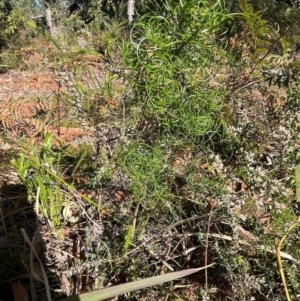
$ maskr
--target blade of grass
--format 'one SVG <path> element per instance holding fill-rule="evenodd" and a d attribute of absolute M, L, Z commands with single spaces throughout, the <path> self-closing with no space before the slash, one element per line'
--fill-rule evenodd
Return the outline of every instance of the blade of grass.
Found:
<path fill-rule="evenodd" d="M 128 226 L 128 231 L 125 239 L 124 248 L 124 252 L 126 255 L 129 246 L 132 240 L 133 234 L 133 226 L 131 225 Z"/>
<path fill-rule="evenodd" d="M 98 301 L 108 299 L 121 294 L 134 291 L 163 283 L 164 282 L 171 281 L 175 279 L 184 277 L 197 272 L 203 269 L 213 266 L 215 264 L 211 264 L 205 267 L 189 269 L 170 273 L 163 275 L 156 276 L 140 280 L 103 289 L 97 290 L 92 292 L 86 293 L 76 296 L 71 296 L 61 300 L 62 301 Z"/>
<path fill-rule="evenodd" d="M 50 34 L 46 33 L 46 37 L 49 41 L 53 43 L 56 48 L 61 52 L 63 52 L 59 44 L 58 43 Z"/>
<path fill-rule="evenodd" d="M 30 240 L 26 233 L 25 229 L 21 228 L 20 231 L 22 233 L 23 237 L 26 242 L 30 247 L 30 264 L 32 272 L 33 270 L 33 254 L 39 263 L 41 268 L 41 269 L 46 290 L 46 294 L 48 301 L 51 301 L 50 287 L 48 282 L 48 278 L 39 257 L 33 244 Z M 32 279 L 31 281 L 33 286 L 34 286 L 33 281 Z"/>
<path fill-rule="evenodd" d="M 79 158 L 75 166 L 73 172 L 72 170 L 71 176 L 74 176 L 76 172 L 81 165 L 82 161 L 86 158 L 87 154 L 84 152 L 82 153 L 81 153 Z"/>

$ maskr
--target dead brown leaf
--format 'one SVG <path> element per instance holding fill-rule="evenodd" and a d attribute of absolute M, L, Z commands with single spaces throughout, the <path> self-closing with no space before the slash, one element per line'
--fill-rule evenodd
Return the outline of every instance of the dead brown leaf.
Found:
<path fill-rule="evenodd" d="M 251 95 L 252 93 L 252 98 L 254 101 L 257 100 L 263 100 L 264 98 L 264 97 L 261 92 L 255 89 L 253 91 L 252 89 Z"/>
<path fill-rule="evenodd" d="M 25 287 L 20 284 L 19 282 L 13 281 L 14 282 L 10 282 L 12 286 L 13 293 L 14 299 L 14 301 L 27 301 L 29 300 L 29 296 L 27 291 Z"/>

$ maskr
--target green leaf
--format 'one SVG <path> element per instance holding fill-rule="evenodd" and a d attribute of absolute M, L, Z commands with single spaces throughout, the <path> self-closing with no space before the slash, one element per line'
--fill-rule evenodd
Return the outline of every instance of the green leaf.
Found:
<path fill-rule="evenodd" d="M 44 149 L 47 150 L 51 150 L 52 138 L 52 134 L 48 133 L 47 134 L 45 137 L 44 144 Z"/>
<path fill-rule="evenodd" d="M 125 241 L 124 246 L 124 252 L 127 253 L 128 248 L 132 240 L 133 232 L 133 226 L 131 225 L 129 225 L 128 230 Z"/>
<path fill-rule="evenodd" d="M 60 301 L 98 301 L 108 299 L 121 294 L 134 291 L 152 286 L 158 285 L 164 282 L 171 281 L 178 278 L 184 277 L 202 270 L 214 265 L 212 264 L 204 267 L 189 269 L 170 273 L 163 275 L 156 276 L 140 280 L 103 289 L 87 293 L 82 294 L 77 296 L 71 296 L 63 299 Z"/>

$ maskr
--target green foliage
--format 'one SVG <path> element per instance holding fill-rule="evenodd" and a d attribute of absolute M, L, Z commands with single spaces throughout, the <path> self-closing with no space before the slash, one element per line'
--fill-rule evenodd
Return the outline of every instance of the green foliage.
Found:
<path fill-rule="evenodd" d="M 140 1 L 136 7 L 147 14 L 140 14 L 130 30 L 116 22 L 104 22 L 97 1 L 93 1 L 95 12 L 90 11 L 75 24 L 76 14 L 63 23 L 75 25 L 71 32 L 67 26 L 62 39 L 50 39 L 60 53 L 49 58 L 57 74 L 69 66 L 73 91 L 65 97 L 80 105 L 78 116 L 70 121 L 78 127 L 85 120 L 90 125 L 97 125 L 94 130 L 99 136 L 91 138 L 97 147 L 85 163 L 85 154 L 75 155 L 81 148 L 74 148 L 72 163 L 68 162 L 67 170 L 73 177 L 77 169 L 83 171 L 82 162 L 89 166 L 84 171 L 86 193 L 91 193 L 113 216 L 106 213 L 97 220 L 89 210 L 81 238 L 85 249 L 85 261 L 80 261 L 80 267 L 89 267 L 83 272 L 86 276 L 91 272 L 98 285 L 125 275 L 127 279 L 153 274 L 153 267 L 159 269 L 168 264 L 170 269 L 197 263 L 206 257 L 219 265 L 216 271 L 209 271 L 206 287 L 198 282 L 199 299 L 218 298 L 214 286 L 229 291 L 231 300 L 281 300 L 282 290 L 274 254 L 274 238 L 284 234 L 290 222 L 294 220 L 298 209 L 294 209 L 294 165 L 299 163 L 299 113 L 299 87 L 294 82 L 291 89 L 281 90 L 276 87 L 269 87 L 260 73 L 250 73 L 249 66 L 255 66 L 279 36 L 264 16 L 246 0 L 239 0 L 240 14 L 228 14 L 222 1 L 188 0 L 184 1 Z M 31 201 L 35 201 L 51 227 L 60 229 L 63 221 L 70 221 L 70 208 L 68 199 L 78 195 L 73 187 L 62 178 L 63 160 L 66 155 L 65 150 L 53 151 L 51 147 L 51 137 L 47 136 L 43 150 L 35 149 L 30 156 L 23 154 L 11 161 L 29 192 Z M 76 27 L 84 25 L 87 17 L 93 17 L 95 22 L 89 26 L 98 33 L 93 42 L 104 56 L 107 69 L 99 78 L 84 60 L 98 53 L 88 46 L 78 47 Z M 300 255 L 297 233 L 293 233 L 286 239 L 284 263 L 289 285 L 295 295 L 299 289 L 298 260 Z M 271 69 L 278 64 L 282 66 L 299 66 L 294 62 L 289 63 L 291 50 L 290 43 L 283 40 L 276 50 L 263 60 L 263 66 Z M 71 297 L 67 300 L 100 299 L 97 293 Z M 16 10 L 11 10 L 11 33 L 17 26 Z M 227 41 L 237 47 L 241 55 L 232 60 L 231 45 L 226 45 Z M 299 203 L 299 165 L 296 169 L 296 199 Z M 91 199 L 81 196 L 93 208 L 100 209 Z M 233 25 L 236 32 L 227 32 L 227 24 Z M 105 231 L 93 231 L 100 222 Z M 191 252 L 194 261 L 190 261 L 186 252 Z M 102 33 L 100 23 L 108 30 Z M 74 171 L 70 172 L 70 166 L 75 166 Z M 21 18 L 21 27 L 26 22 Z"/>
<path fill-rule="evenodd" d="M 61 230 L 61 223 L 67 221 L 70 216 L 69 212 L 69 201 L 75 193 L 75 188 L 63 180 L 61 176 L 62 160 L 62 152 L 54 152 L 52 149 L 52 135 L 47 133 L 42 150 L 39 152 L 36 148 L 33 154 L 27 159 L 24 153 L 20 154 L 19 159 L 12 159 L 11 164 L 16 170 L 21 180 L 28 189 L 30 201 L 35 201 L 39 210 L 48 222 L 49 226 L 57 230 Z M 72 174 L 74 174 L 83 160 L 85 153 L 82 153 L 78 158 Z M 89 204 L 101 210 L 100 207 L 87 197 L 82 195 L 81 197 Z M 64 213 L 62 216 L 62 210 L 64 206 Z"/>
<path fill-rule="evenodd" d="M 61 212 L 65 196 L 56 180 L 51 176 L 54 172 L 58 177 L 60 174 L 60 154 L 52 151 L 51 146 L 52 136 L 48 134 L 45 139 L 45 142 L 42 150 L 40 153 L 36 152 L 27 160 L 22 152 L 18 160 L 12 158 L 11 163 L 17 171 L 20 178 L 27 188 L 30 195 L 29 194 L 31 200 L 36 202 L 37 207 L 52 228 L 59 229 L 61 225 Z"/>
<path fill-rule="evenodd" d="M 128 226 L 128 231 L 125 239 L 124 248 L 124 253 L 126 254 L 130 245 L 132 241 L 133 233 L 133 226 L 131 225 Z"/>
<path fill-rule="evenodd" d="M 4 32 L 7 34 L 12 34 L 16 32 L 18 30 L 26 28 L 28 30 L 33 32 L 37 32 L 37 27 L 36 23 L 32 20 L 26 18 L 22 9 L 13 9 L 10 13 L 7 18 L 7 27 Z"/>
<path fill-rule="evenodd" d="M 159 203 L 163 204 L 167 196 L 170 192 L 169 181 L 171 175 L 170 166 L 167 158 L 158 147 L 150 147 L 144 144 L 138 144 L 132 146 L 127 152 L 123 153 L 124 158 L 120 157 L 120 163 L 124 170 L 129 176 L 131 181 L 129 187 L 135 198 L 135 202 L 143 201 L 143 204 L 153 210 L 157 205 Z"/>
<path fill-rule="evenodd" d="M 239 4 L 240 10 L 242 14 L 242 19 L 243 27 L 247 30 L 247 34 L 245 36 L 247 42 L 251 48 L 252 53 L 254 62 L 258 62 L 262 55 L 263 55 L 267 52 L 269 48 L 276 39 L 278 37 L 278 33 L 269 25 L 267 21 L 262 18 L 262 13 L 259 11 L 255 11 L 249 0 L 239 0 Z"/>
<path fill-rule="evenodd" d="M 208 70 L 218 61 L 226 60 L 225 56 L 218 44 L 216 38 L 222 31 L 221 24 L 230 17 L 224 10 L 223 1 L 218 1 L 212 5 L 210 1 L 202 1 L 190 0 L 188 1 L 175 3 L 166 1 L 164 5 L 164 14 L 156 16 L 148 14 L 141 17 L 133 27 L 130 38 L 132 42 L 129 48 L 124 48 L 123 55 L 126 65 L 132 70 L 128 78 L 135 94 L 134 103 L 143 113 L 145 119 L 157 121 L 163 130 L 170 134 L 175 134 L 186 139 L 193 141 L 198 137 L 207 133 L 215 128 L 215 118 L 221 108 L 225 93 L 221 85 L 218 89 L 211 89 L 208 84 L 210 75 Z"/>
<path fill-rule="evenodd" d="M 178 278 L 184 277 L 197 272 L 203 269 L 213 266 L 213 264 L 202 268 L 197 268 L 184 270 L 180 271 L 152 277 L 140 280 L 103 289 L 75 296 L 73 296 L 60 300 L 63 301 L 96 301 L 105 300 L 115 296 L 129 292 L 135 291 L 141 289 L 160 284 L 163 282 L 171 281 Z"/>
<path fill-rule="evenodd" d="M 7 26 L 6 22 L 7 18 L 7 17 L 10 13 L 12 9 L 12 7 L 10 1 L 2 0 L 0 2 L 0 47 L 2 47 L 4 46 L 7 39 L 7 37 L 5 33 L 4 32 Z"/>
<path fill-rule="evenodd" d="M 27 30 L 32 33 L 37 33 L 38 28 L 35 22 L 31 17 L 36 13 L 35 4 L 35 0 L 27 1 L 20 0 L 10 1 L 2 0 L 0 3 L 0 43 L 3 39 L 3 43 L 7 43 L 17 33 L 21 30 Z"/>

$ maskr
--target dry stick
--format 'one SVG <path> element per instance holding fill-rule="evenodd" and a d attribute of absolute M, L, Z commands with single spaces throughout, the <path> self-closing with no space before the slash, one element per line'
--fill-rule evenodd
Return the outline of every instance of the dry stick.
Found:
<path fill-rule="evenodd" d="M 191 221 L 196 221 L 194 220 L 202 219 L 207 215 L 209 214 L 205 214 L 200 216 L 197 215 L 190 218 L 188 218 L 184 220 L 180 221 L 169 226 L 168 229 L 171 229 L 183 224 L 185 224 Z"/>
<path fill-rule="evenodd" d="M 244 89 L 254 84 L 261 82 L 261 80 L 254 80 L 256 81 L 249 82 L 245 84 L 242 86 L 241 86 L 235 90 L 230 94 L 231 96 L 236 93 L 239 92 L 239 91 Z"/>
<path fill-rule="evenodd" d="M 214 204 L 213 202 L 209 202 L 210 206 L 211 206 L 210 211 L 208 216 L 208 220 L 206 236 L 205 249 L 205 266 L 207 266 L 208 258 L 208 243 L 210 229 L 211 219 L 212 212 L 214 208 Z M 206 267 L 205 269 L 205 287 L 207 290 L 208 286 L 208 272 Z"/>
<path fill-rule="evenodd" d="M 137 206 L 134 213 L 134 218 L 132 226 L 132 239 L 134 236 L 134 232 L 135 234 L 137 220 L 139 208 L 140 206 L 140 201 L 137 205 Z"/>
<path fill-rule="evenodd" d="M 290 233 L 295 227 L 300 225 L 300 218 L 298 218 L 298 220 L 290 226 L 284 235 L 281 239 L 278 244 L 275 244 L 275 248 L 277 257 L 279 271 L 281 276 L 283 285 L 287 300 L 290 301 L 291 301 L 290 295 L 287 286 L 282 264 L 280 250 L 283 243 Z"/>
<path fill-rule="evenodd" d="M 2 208 L 0 208 L 0 214 L 1 222 L 4 234 L 6 239 L 8 238 L 6 226 L 5 222 Z"/>
<path fill-rule="evenodd" d="M 283 270 L 283 268 L 281 259 L 280 254 L 280 245 L 275 243 L 275 247 L 277 258 L 278 263 L 278 267 L 282 281 L 285 293 L 288 301 L 291 301 L 288 290 L 285 277 Z"/>
<path fill-rule="evenodd" d="M 52 301 L 51 300 L 50 288 L 47 275 L 45 271 L 42 263 L 40 259 L 34 246 L 35 236 L 33 237 L 33 241 L 31 242 L 25 230 L 26 229 L 21 228 L 20 231 L 23 236 L 24 239 L 29 246 L 30 248 L 30 273 L 31 291 L 33 295 L 33 300 L 37 300 L 36 296 L 34 296 L 35 292 L 34 278 L 32 278 L 36 275 L 40 278 L 36 273 L 34 270 L 33 259 L 34 256 L 40 265 L 41 271 L 42 271 L 43 279 L 40 279 L 44 282 L 45 286 L 47 299 L 48 301 Z M 38 233 L 38 230 L 34 231 Z"/>
<path fill-rule="evenodd" d="M 61 92 L 60 94 L 61 86 L 61 78 L 59 74 L 58 86 L 57 93 L 57 108 L 58 122 L 57 127 L 58 137 L 60 137 L 60 127 L 61 121 L 60 108 Z"/>

